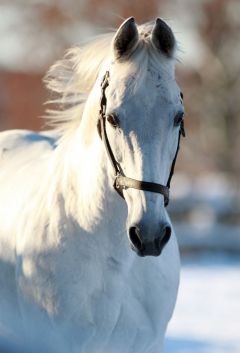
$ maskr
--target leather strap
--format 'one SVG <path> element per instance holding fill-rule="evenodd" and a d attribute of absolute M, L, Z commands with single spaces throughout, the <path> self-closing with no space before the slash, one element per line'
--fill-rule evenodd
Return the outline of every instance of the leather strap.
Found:
<path fill-rule="evenodd" d="M 175 156 L 173 160 L 169 176 L 167 183 L 167 187 L 170 188 L 170 185 L 172 177 L 173 176 L 176 162 L 179 150 L 180 150 L 180 144 L 181 136 L 185 137 L 186 136 L 185 134 L 184 121 L 182 121 L 181 124 L 179 132 L 177 148 Z"/>
<path fill-rule="evenodd" d="M 115 175 L 121 174 L 121 171 L 119 165 L 116 160 L 115 158 L 112 150 L 107 136 L 106 127 L 106 118 L 107 117 L 103 116 L 100 121 L 102 134 L 102 139 L 104 143 L 108 156 L 113 168 L 115 171 Z"/>
<path fill-rule="evenodd" d="M 106 130 L 106 109 L 107 101 L 105 93 L 106 88 L 109 86 L 109 72 L 107 71 L 103 78 L 102 85 L 101 83 L 102 93 L 100 103 L 101 108 L 99 112 L 99 117 L 97 126 L 100 137 L 103 141 L 106 149 L 107 154 L 115 172 L 115 176 L 114 187 L 120 196 L 124 199 L 123 190 L 130 188 L 162 194 L 164 197 L 164 204 L 166 208 L 169 202 L 169 194 L 170 184 L 174 171 L 175 164 L 179 150 L 180 142 L 181 135 L 185 136 L 184 126 L 182 121 L 181 127 L 179 133 L 177 150 L 172 164 L 168 181 L 166 186 L 161 184 L 151 182 L 141 181 L 134 179 L 126 177 L 123 173 L 118 162 L 116 160 L 110 144 L 108 138 Z"/>
<path fill-rule="evenodd" d="M 114 187 L 122 192 L 123 189 L 133 188 L 135 189 L 147 191 L 162 194 L 164 197 L 164 203 L 165 207 L 168 205 L 169 201 L 169 189 L 168 187 L 161 184 L 151 182 L 141 181 L 127 177 L 118 174 L 115 180 L 115 184 Z"/>
<path fill-rule="evenodd" d="M 175 165 L 177 158 L 178 153 L 180 148 L 180 141 L 181 135 L 181 131 L 179 131 L 178 142 L 176 153 L 172 163 L 170 172 L 169 177 L 167 183 L 167 187 L 170 188 L 170 185 L 172 177 L 174 173 Z"/>

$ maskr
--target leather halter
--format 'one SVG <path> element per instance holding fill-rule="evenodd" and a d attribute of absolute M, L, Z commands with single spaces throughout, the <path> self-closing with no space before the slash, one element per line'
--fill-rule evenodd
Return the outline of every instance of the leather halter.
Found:
<path fill-rule="evenodd" d="M 185 136 L 184 126 L 182 121 L 179 132 L 178 143 L 176 153 L 174 158 L 172 164 L 168 180 L 166 186 L 161 184 L 151 182 L 141 181 L 135 179 L 129 178 L 124 175 L 122 170 L 119 164 L 116 160 L 114 155 L 107 135 L 106 128 L 106 111 L 107 101 L 105 91 L 109 84 L 109 71 L 107 71 L 104 76 L 101 85 L 102 93 L 100 103 L 101 108 L 99 112 L 99 116 L 97 126 L 100 137 L 103 141 L 110 161 L 115 172 L 115 180 L 113 185 L 115 189 L 122 198 L 124 198 L 123 191 L 125 189 L 130 188 L 162 194 L 164 197 L 164 206 L 166 207 L 169 202 L 169 192 L 171 180 L 174 173 L 174 169 L 180 145 L 180 141 L 181 135 Z"/>

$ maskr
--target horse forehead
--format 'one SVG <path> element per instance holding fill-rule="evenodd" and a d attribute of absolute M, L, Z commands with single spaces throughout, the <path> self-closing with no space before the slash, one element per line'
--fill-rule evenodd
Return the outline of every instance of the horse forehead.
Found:
<path fill-rule="evenodd" d="M 125 92 L 122 99 L 121 104 L 123 109 L 126 114 L 131 113 L 134 120 L 141 125 L 141 122 L 148 121 L 154 122 L 156 124 L 160 124 L 163 116 L 167 118 L 170 115 L 176 110 L 179 103 L 178 100 L 177 88 L 174 84 L 170 83 L 165 84 L 162 82 L 156 85 L 153 82 L 149 83 L 146 82 L 134 93 L 130 91 L 129 93 Z"/>
<path fill-rule="evenodd" d="M 144 105 L 149 108 L 157 105 L 160 101 L 162 106 L 163 106 L 177 102 L 178 91 L 178 87 L 174 76 L 168 72 L 165 71 L 148 69 L 146 72 L 130 72 L 121 77 L 116 79 L 112 87 L 112 96 L 118 100 L 120 104 L 133 104 L 135 107 Z"/>

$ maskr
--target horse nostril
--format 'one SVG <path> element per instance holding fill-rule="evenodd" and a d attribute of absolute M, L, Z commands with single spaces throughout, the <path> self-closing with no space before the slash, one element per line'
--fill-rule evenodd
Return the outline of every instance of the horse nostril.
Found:
<path fill-rule="evenodd" d="M 163 235 L 160 239 L 160 240 L 159 244 L 161 249 L 163 249 L 163 248 L 168 242 L 170 238 L 171 234 L 171 228 L 168 224 L 167 227 L 166 225 L 163 231 Z"/>
<path fill-rule="evenodd" d="M 142 251 L 143 245 L 139 236 L 139 231 L 137 227 L 130 227 L 129 230 L 129 238 L 132 244 L 136 249 L 140 251 L 141 249 Z"/>
<path fill-rule="evenodd" d="M 165 225 L 162 225 L 162 227 L 160 233 L 158 233 L 158 237 L 154 239 L 152 239 L 145 238 L 145 240 L 141 238 L 140 230 L 137 226 L 133 226 L 129 228 L 129 237 L 132 249 L 137 252 L 138 256 L 156 256 L 160 255 L 165 245 L 166 245 L 170 238 L 171 234 L 171 228 L 169 224 Z"/>

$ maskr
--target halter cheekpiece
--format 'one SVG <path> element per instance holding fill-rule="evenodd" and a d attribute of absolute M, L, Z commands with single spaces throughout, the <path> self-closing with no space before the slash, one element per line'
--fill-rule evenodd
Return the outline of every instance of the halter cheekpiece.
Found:
<path fill-rule="evenodd" d="M 164 197 L 164 204 L 166 208 L 169 202 L 169 192 L 171 180 L 174 173 L 174 169 L 180 145 L 180 141 L 181 135 L 185 136 L 184 126 L 182 121 L 179 132 L 178 143 L 176 153 L 174 158 L 172 164 L 168 180 L 166 186 L 161 184 L 150 182 L 145 181 L 141 181 L 134 179 L 126 177 L 123 173 L 121 168 L 119 164 L 116 160 L 114 155 L 107 135 L 106 128 L 106 114 L 107 100 L 105 92 L 107 87 L 109 86 L 109 77 L 110 79 L 109 71 L 107 71 L 104 76 L 101 84 L 101 88 L 102 92 L 100 102 L 100 108 L 98 122 L 97 126 L 100 137 L 103 141 L 110 161 L 115 172 L 114 188 L 122 198 L 124 198 L 123 191 L 125 189 L 130 188 L 162 194 Z"/>

